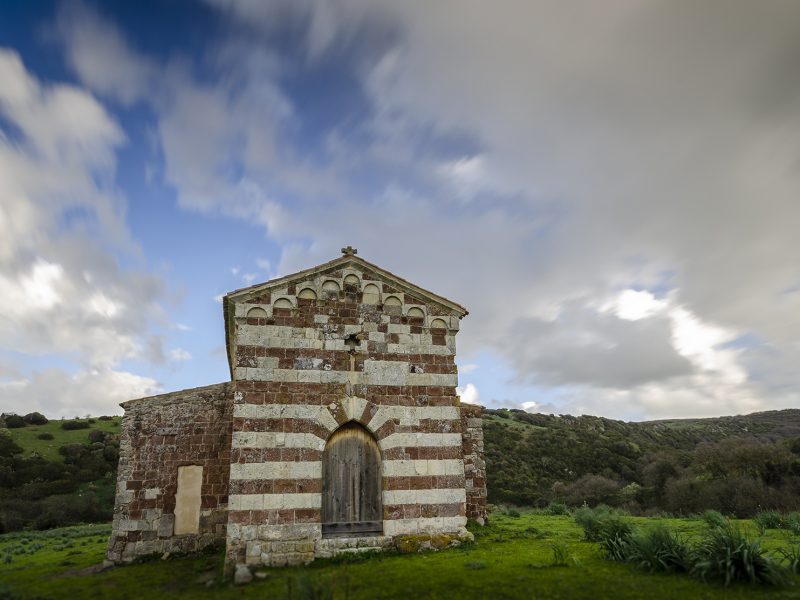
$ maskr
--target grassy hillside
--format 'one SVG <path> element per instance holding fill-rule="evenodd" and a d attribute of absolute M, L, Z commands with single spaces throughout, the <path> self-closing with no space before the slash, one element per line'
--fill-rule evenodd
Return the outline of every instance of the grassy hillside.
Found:
<path fill-rule="evenodd" d="M 106 418 L 74 419 L 69 420 L 85 423 L 88 427 L 83 429 L 67 430 L 63 429 L 61 420 L 53 420 L 43 425 L 34 425 L 6 430 L 14 441 L 21 447 L 26 455 L 34 453 L 48 460 L 63 461 L 64 456 L 59 453 L 59 448 L 64 445 L 73 443 L 90 444 L 89 433 L 93 430 L 98 430 L 115 435 L 119 433 L 121 417 L 115 416 Z M 48 433 L 54 436 L 52 440 L 38 439 L 42 433 Z"/>
<path fill-rule="evenodd" d="M 0 430 L 0 533 L 25 529 L 42 529 L 86 522 L 108 521 L 111 517 L 114 498 L 116 471 L 118 460 L 120 417 L 44 422 L 45 418 L 37 413 L 39 424 L 25 424 L 19 416 L 3 415 L 3 422 L 11 427 Z"/>
<path fill-rule="evenodd" d="M 800 597 L 797 576 L 791 576 L 790 587 L 776 588 L 738 584 L 728 587 L 680 574 L 651 574 L 633 565 L 601 559 L 596 543 L 585 541 L 582 531 L 570 516 L 551 516 L 528 512 L 494 515 L 489 527 L 475 529 L 476 542 L 438 553 L 375 556 L 353 562 L 320 560 L 307 567 L 261 570 L 263 578 L 238 588 L 222 578 L 222 553 L 218 551 L 204 555 L 151 561 L 96 573 L 92 567 L 102 561 L 108 526 L 91 526 L 0 536 L 0 597 L 25 599 L 42 598 L 107 598 L 115 600 L 146 597 L 153 600 L 172 598 L 304 598 L 366 599 L 436 599 L 621 598 L 787 599 Z M 664 525 L 691 539 L 702 535 L 709 527 L 700 520 L 631 518 L 635 525 L 642 528 Z M 792 544 L 781 531 L 769 530 L 764 538 L 764 545 L 772 550 Z"/>
<path fill-rule="evenodd" d="M 795 501 L 800 493 L 800 410 L 790 409 L 743 416 L 630 423 L 592 416 L 555 416 L 512 410 L 486 410 L 484 425 L 489 502 L 542 506 L 552 501 L 594 504 L 598 502 L 628 504 L 630 509 L 681 510 L 680 502 L 687 501 L 686 510 L 713 508 L 746 515 L 765 505 L 792 511 L 799 508 Z M 732 498 L 726 507 L 720 504 L 737 484 L 751 498 Z"/>

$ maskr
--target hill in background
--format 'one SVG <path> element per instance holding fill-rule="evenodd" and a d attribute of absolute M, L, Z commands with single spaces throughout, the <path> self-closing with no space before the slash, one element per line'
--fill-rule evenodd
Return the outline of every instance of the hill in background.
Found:
<path fill-rule="evenodd" d="M 797 510 L 800 490 L 800 410 L 792 409 L 739 416 L 701 419 L 678 419 L 633 423 L 592 416 L 558 416 L 529 413 L 518 410 L 485 410 L 484 423 L 489 502 L 541 506 L 551 502 L 561 502 L 574 505 L 603 503 L 623 506 L 636 512 L 658 511 L 695 512 L 709 508 L 747 517 L 762 508 Z"/>
<path fill-rule="evenodd" d="M 0 423 L 6 427 L 0 430 L 0 533 L 25 529 L 43 529 L 79 523 L 110 521 L 113 509 L 119 448 L 119 432 L 121 417 L 105 417 L 49 421 L 37 412 L 24 416 L 4 414 L 0 418 Z"/>

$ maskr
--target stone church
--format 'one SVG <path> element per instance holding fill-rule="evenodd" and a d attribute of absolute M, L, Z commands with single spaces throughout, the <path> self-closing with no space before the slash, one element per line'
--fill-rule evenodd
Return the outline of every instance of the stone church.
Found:
<path fill-rule="evenodd" d="M 313 268 L 230 293 L 222 301 L 231 382 L 125 401 L 113 529 L 108 548 L 108 560 L 123 564 L 143 555 L 195 551 L 212 544 L 226 543 L 226 569 L 297 564 L 341 553 L 398 547 L 404 550 L 442 548 L 470 537 L 465 528 L 468 519 L 485 520 L 486 492 L 480 407 L 459 403 L 455 338 L 467 310 L 458 304 L 419 287 L 363 259 L 349 246 L 339 258 Z"/>

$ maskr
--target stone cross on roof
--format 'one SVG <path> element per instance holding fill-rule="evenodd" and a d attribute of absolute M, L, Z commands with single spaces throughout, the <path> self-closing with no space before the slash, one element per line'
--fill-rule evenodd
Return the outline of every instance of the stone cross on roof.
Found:
<path fill-rule="evenodd" d="M 341 252 L 345 255 L 347 255 L 352 256 L 357 254 L 357 249 L 353 248 L 353 247 L 348 245 L 347 247 L 341 249 Z"/>

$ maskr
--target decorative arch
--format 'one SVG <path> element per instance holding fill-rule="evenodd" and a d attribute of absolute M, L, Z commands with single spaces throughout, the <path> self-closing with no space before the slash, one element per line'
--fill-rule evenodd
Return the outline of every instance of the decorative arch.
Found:
<path fill-rule="evenodd" d="M 322 495 L 322 537 L 336 537 L 378 535 L 383 531 L 382 485 L 381 478 L 382 469 L 380 448 L 374 435 L 357 421 L 349 421 L 337 429 L 329 438 L 324 449 L 322 463 L 323 490 Z"/>
<path fill-rule="evenodd" d="M 431 322 L 430 327 L 432 329 L 447 329 L 447 325 L 445 321 L 443 319 L 437 318 Z"/>
<path fill-rule="evenodd" d="M 254 307 L 249 309 L 246 315 L 247 318 L 267 318 L 268 316 L 267 312 L 263 308 L 259 307 Z"/>
<path fill-rule="evenodd" d="M 310 287 L 305 287 L 307 288 L 302 289 L 298 295 L 298 298 L 303 299 L 316 300 L 317 296 L 316 292 Z"/>
<path fill-rule="evenodd" d="M 289 309 L 293 308 L 293 304 L 289 299 L 285 298 L 280 298 L 276 300 L 273 305 L 273 308 L 282 309 Z"/>
<path fill-rule="evenodd" d="M 336 281 L 332 280 L 328 280 L 323 283 L 322 288 L 323 292 L 334 293 L 338 293 L 340 290 L 340 286 Z"/>
<path fill-rule="evenodd" d="M 424 319 L 425 315 L 424 311 L 418 307 L 411 307 L 407 312 L 407 317 L 412 318 L 417 318 Z"/>
<path fill-rule="evenodd" d="M 396 296 L 388 296 L 384 301 L 384 305 L 387 306 L 401 306 L 402 304 L 401 300 Z"/>
<path fill-rule="evenodd" d="M 375 284 L 369 283 L 364 286 L 363 291 L 363 304 L 369 304 L 374 305 L 380 303 L 380 290 Z"/>

